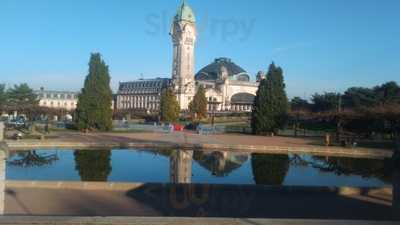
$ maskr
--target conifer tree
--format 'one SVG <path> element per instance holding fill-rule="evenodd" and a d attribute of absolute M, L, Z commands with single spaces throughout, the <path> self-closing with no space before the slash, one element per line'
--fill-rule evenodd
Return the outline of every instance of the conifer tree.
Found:
<path fill-rule="evenodd" d="M 204 87 L 200 85 L 192 101 L 190 102 L 189 107 L 189 111 L 192 116 L 193 120 L 199 120 L 203 119 L 207 117 L 207 104 L 208 104 L 206 96 Z"/>
<path fill-rule="evenodd" d="M 84 83 L 84 87 L 79 95 L 76 113 L 76 121 L 78 129 L 83 130 L 92 130 L 107 131 L 112 129 L 112 92 L 110 86 L 110 76 L 108 67 L 102 59 L 100 53 L 92 53 L 89 64 L 89 72 Z"/>
<path fill-rule="evenodd" d="M 39 102 L 39 101 L 36 94 L 34 93 L 33 89 L 29 87 L 27 83 L 23 83 L 19 85 L 14 85 L 14 87 L 7 90 L 5 94 L 6 101 L 9 106 L 13 106 L 24 107 L 22 106 L 28 107 L 37 106 Z M 3 89 L 4 91 L 4 87 L 2 87 Z"/>
<path fill-rule="evenodd" d="M 169 123 L 178 121 L 180 112 L 180 107 L 176 97 L 172 89 L 168 88 L 167 88 L 162 91 L 162 92 L 160 104 L 160 111 L 161 121 L 165 122 L 169 122 Z"/>
<path fill-rule="evenodd" d="M 5 107 L 7 101 L 7 97 L 5 84 L 0 84 L 0 110 L 3 110 Z"/>
<path fill-rule="evenodd" d="M 269 68 L 266 78 L 261 81 L 254 103 L 253 107 L 251 123 L 254 134 L 259 134 L 276 133 L 279 129 L 283 127 L 285 123 L 287 118 L 288 106 L 288 100 L 286 95 L 282 69 L 280 67 L 276 67 L 274 63 L 272 63 Z"/>

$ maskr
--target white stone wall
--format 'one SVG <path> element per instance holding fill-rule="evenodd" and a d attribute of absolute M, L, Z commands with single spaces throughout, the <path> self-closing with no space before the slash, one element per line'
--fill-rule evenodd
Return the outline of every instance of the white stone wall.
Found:
<path fill-rule="evenodd" d="M 258 83 L 257 85 L 253 85 L 252 83 L 247 84 L 244 82 L 242 83 L 231 83 L 228 87 L 227 98 L 231 99 L 233 95 L 240 93 L 247 93 L 251 94 L 255 96 L 258 89 Z"/>
<path fill-rule="evenodd" d="M 216 83 L 212 83 L 208 81 L 199 81 L 199 85 L 207 86 L 212 86 L 212 88 L 206 88 L 206 96 L 209 101 L 218 102 L 219 104 L 217 105 L 215 110 L 220 111 L 251 111 L 250 105 L 244 106 L 231 106 L 231 99 L 235 94 L 242 93 L 247 93 L 255 96 L 258 89 L 258 82 L 249 82 L 235 81 L 225 80 L 223 84 Z M 209 110 L 212 108 L 209 106 Z"/>
<path fill-rule="evenodd" d="M 144 109 L 150 111 L 155 111 L 159 110 L 160 104 L 160 96 L 159 94 L 139 95 L 132 94 L 128 95 L 118 95 L 117 98 L 117 109 L 123 110 L 126 109 Z"/>
<path fill-rule="evenodd" d="M 75 109 L 76 109 L 77 104 L 78 100 L 77 99 L 71 100 L 64 99 L 66 100 L 60 99 L 40 99 L 39 104 L 39 106 L 51 108 L 64 109 L 71 111 Z"/>
<path fill-rule="evenodd" d="M 70 111 L 75 110 L 77 106 L 78 98 L 78 93 L 74 92 L 55 91 L 51 91 L 42 89 L 41 90 L 34 92 L 37 94 L 39 102 L 39 106 L 51 108 L 56 109 L 64 109 Z"/>

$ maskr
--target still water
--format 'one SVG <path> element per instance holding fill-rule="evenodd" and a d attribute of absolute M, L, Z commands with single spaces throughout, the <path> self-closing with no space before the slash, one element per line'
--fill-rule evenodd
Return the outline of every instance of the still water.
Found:
<path fill-rule="evenodd" d="M 173 150 L 169 151 L 116 149 L 114 150 L 36 150 L 20 152 L 11 152 L 7 161 L 6 174 L 8 180 L 66 181 L 93 181 L 126 182 L 187 183 L 234 184 L 294 185 L 309 186 L 344 186 L 379 187 L 391 185 L 391 172 L 384 160 L 360 159 L 333 157 L 320 157 L 308 155 L 279 155 L 224 152 L 220 151 L 208 152 Z"/>

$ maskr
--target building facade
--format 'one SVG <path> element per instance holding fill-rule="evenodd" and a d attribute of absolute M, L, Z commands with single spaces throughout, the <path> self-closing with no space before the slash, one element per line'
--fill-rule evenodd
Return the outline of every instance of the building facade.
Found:
<path fill-rule="evenodd" d="M 251 111 L 255 96 L 258 89 L 259 83 L 251 81 L 250 76 L 246 71 L 237 65 L 228 58 L 217 58 L 213 62 L 202 69 L 197 73 L 195 78 L 197 87 L 201 85 L 205 88 L 208 101 L 208 111 L 229 111 L 242 112 Z"/>
<path fill-rule="evenodd" d="M 42 87 L 39 91 L 35 91 L 35 94 L 38 96 L 39 100 L 39 106 L 57 109 L 64 109 L 68 111 L 72 111 L 76 109 L 78 101 L 78 97 L 79 93 L 78 92 L 60 91 L 56 91 L 44 90 Z"/>
<path fill-rule="evenodd" d="M 195 74 L 194 70 L 195 66 L 195 45 L 197 37 L 196 23 L 196 19 L 192 9 L 184 1 L 178 10 L 174 18 L 170 34 L 172 38 L 173 53 L 172 72 L 171 78 L 161 78 L 120 83 L 118 91 L 116 95 L 116 109 L 144 109 L 148 111 L 155 111 L 159 109 L 161 90 L 164 88 L 172 88 L 176 95 L 182 111 L 186 111 L 199 86 L 203 86 L 206 90 L 206 96 L 208 100 L 208 111 L 232 111 L 243 112 L 250 111 L 259 85 L 258 81 L 251 81 L 250 76 L 244 69 L 234 63 L 228 58 L 218 58 Z"/>
<path fill-rule="evenodd" d="M 125 110 L 134 109 L 150 111 L 151 112 L 159 110 L 160 104 L 161 93 L 162 89 L 166 88 L 171 86 L 171 79 L 165 78 L 157 78 L 155 79 L 145 80 L 141 80 L 130 82 L 123 82 L 119 84 L 119 88 L 115 98 L 116 104 L 116 108 L 120 110 Z"/>

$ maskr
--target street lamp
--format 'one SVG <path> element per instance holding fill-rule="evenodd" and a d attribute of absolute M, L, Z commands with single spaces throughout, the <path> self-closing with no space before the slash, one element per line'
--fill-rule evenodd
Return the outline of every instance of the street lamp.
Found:
<path fill-rule="evenodd" d="M 211 121 L 212 127 L 214 127 L 215 119 L 215 114 L 216 106 L 219 104 L 215 98 L 213 98 L 212 101 L 209 102 L 210 105 L 211 103 L 212 116 Z"/>

